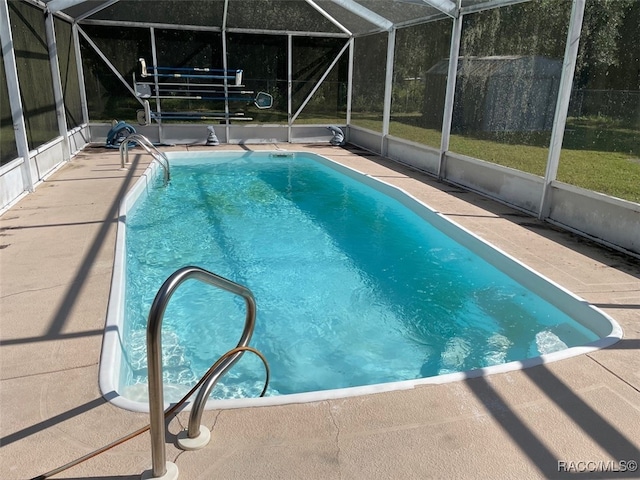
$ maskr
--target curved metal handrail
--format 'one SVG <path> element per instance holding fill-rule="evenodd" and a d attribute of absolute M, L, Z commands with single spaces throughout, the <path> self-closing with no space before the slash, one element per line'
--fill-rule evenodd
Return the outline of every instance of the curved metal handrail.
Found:
<path fill-rule="evenodd" d="M 244 329 L 237 347 L 247 346 L 251 338 L 255 326 L 256 308 L 255 300 L 251 291 L 245 287 L 201 268 L 193 266 L 188 266 L 175 271 L 162 285 L 156 295 L 150 309 L 147 330 L 147 353 L 150 417 L 150 433 L 152 445 L 152 472 L 155 477 L 160 477 L 166 474 L 166 463 L 164 417 L 164 404 L 163 397 L 161 328 L 165 310 L 170 299 L 177 288 L 185 281 L 192 278 L 217 287 L 244 298 L 247 310 Z M 229 368 L 241 357 L 234 355 L 220 367 L 225 371 Z"/>
<path fill-rule="evenodd" d="M 164 153 L 157 149 L 147 137 L 141 134 L 133 133 L 126 137 L 121 143 L 119 148 L 121 160 L 121 168 L 125 169 L 125 164 L 130 162 L 128 152 L 130 143 L 135 143 L 139 145 L 161 165 L 164 171 L 163 185 L 167 185 L 170 180 L 170 170 L 168 157 Z"/>
<path fill-rule="evenodd" d="M 223 355 L 217 368 L 211 370 L 205 374 L 206 377 L 195 398 L 193 404 L 189 418 L 187 432 L 187 437 L 193 439 L 199 436 L 202 416 L 208 398 L 212 390 L 223 375 L 238 361 L 245 351 L 250 351 L 259 357 L 265 366 L 266 374 L 266 381 L 260 397 L 264 396 L 268 387 L 270 376 L 270 371 L 268 363 L 262 354 L 257 350 L 249 347 L 239 345 Z"/>

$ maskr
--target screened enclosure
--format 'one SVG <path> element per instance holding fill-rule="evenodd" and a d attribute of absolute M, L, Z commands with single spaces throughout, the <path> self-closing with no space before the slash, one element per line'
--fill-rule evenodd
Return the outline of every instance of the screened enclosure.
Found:
<path fill-rule="evenodd" d="M 640 36 L 640 2 L 633 0 L 0 0 L 2 55 L 0 95 L 0 180 L 2 206 L 5 210 L 78 151 L 91 144 L 102 144 L 113 121 L 125 121 L 157 143 L 203 143 L 207 126 L 214 126 L 223 143 L 328 142 L 330 125 L 343 128 L 349 144 L 418 168 L 443 180 L 483 193 L 531 214 L 629 252 L 640 254 Z"/>

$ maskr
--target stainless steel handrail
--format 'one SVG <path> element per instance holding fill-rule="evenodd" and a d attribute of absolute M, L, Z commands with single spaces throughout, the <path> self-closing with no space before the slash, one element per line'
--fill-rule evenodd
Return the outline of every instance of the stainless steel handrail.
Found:
<path fill-rule="evenodd" d="M 194 400 L 189 418 L 187 432 L 187 437 L 193 439 L 199 436 L 202 416 L 207 401 L 212 390 L 220 379 L 240 358 L 244 354 L 244 350 L 234 353 L 224 360 L 215 370 L 211 371 L 199 390 Z M 247 346 L 239 343 L 238 346 Z M 268 372 L 268 366 L 264 360 Z"/>
<path fill-rule="evenodd" d="M 193 266 L 187 266 L 176 271 L 163 283 L 155 297 L 149 312 L 147 331 L 147 350 L 150 420 L 150 432 L 152 447 L 152 473 L 154 477 L 162 477 L 166 472 L 165 429 L 162 372 L 162 360 L 161 329 L 164 312 L 171 297 L 177 288 L 185 281 L 192 278 L 225 290 L 244 298 L 247 310 L 244 328 L 238 346 L 247 346 L 251 338 L 255 326 L 256 306 L 254 297 L 251 291 L 245 287 L 201 268 Z M 224 369 L 225 372 L 238 360 L 240 356 L 233 355 Z"/>
<path fill-rule="evenodd" d="M 119 148 L 121 160 L 121 168 L 125 169 L 125 164 L 130 162 L 128 152 L 130 143 L 135 143 L 139 145 L 159 163 L 164 170 L 163 184 L 166 186 L 170 180 L 170 170 L 168 157 L 164 153 L 157 149 L 147 137 L 141 134 L 133 133 L 126 137 L 121 143 Z"/>

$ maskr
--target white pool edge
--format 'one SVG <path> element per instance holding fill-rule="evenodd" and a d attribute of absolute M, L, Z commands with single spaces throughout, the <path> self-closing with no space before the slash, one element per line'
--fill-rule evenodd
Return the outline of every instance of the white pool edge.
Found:
<path fill-rule="evenodd" d="M 225 409 L 305 403 L 346 398 L 377 393 L 411 389 L 422 386 L 448 383 L 483 376 L 514 371 L 545 364 L 593 352 L 611 346 L 623 338 L 623 331 L 619 324 L 605 312 L 525 264 L 434 209 L 403 189 L 375 177 L 339 163 L 322 155 L 312 153 L 325 161 L 330 167 L 375 188 L 382 184 L 384 192 L 407 206 L 407 199 L 437 216 L 443 225 L 463 232 L 468 238 L 462 242 L 457 238 L 453 239 L 466 246 L 469 240 L 480 245 L 493 256 L 521 269 L 520 276 L 527 275 L 543 280 L 549 286 L 580 306 L 590 317 L 588 326 L 578 319 L 574 320 L 593 332 L 594 323 L 606 320 L 609 325 L 597 325 L 599 331 L 609 331 L 606 336 L 582 346 L 570 347 L 564 350 L 536 357 L 468 371 L 440 375 L 433 377 L 347 388 L 268 397 L 220 400 L 208 400 L 206 409 Z M 99 386 L 103 396 L 115 406 L 135 412 L 149 412 L 149 403 L 131 400 L 119 394 L 117 382 L 121 365 L 122 344 L 120 334 L 124 317 L 124 302 L 126 270 L 126 255 L 125 248 L 127 212 L 140 196 L 149 189 L 158 172 L 157 162 L 152 162 L 121 202 L 118 219 L 113 271 L 99 370 Z M 223 153 L 239 153 L 236 151 L 208 151 L 204 152 L 167 152 L 168 157 L 191 157 L 195 159 Z M 308 152 L 288 151 L 258 152 L 280 154 L 287 153 L 308 155 Z M 171 404 L 165 403 L 165 410 Z M 185 410 L 191 409 L 188 403 Z"/>

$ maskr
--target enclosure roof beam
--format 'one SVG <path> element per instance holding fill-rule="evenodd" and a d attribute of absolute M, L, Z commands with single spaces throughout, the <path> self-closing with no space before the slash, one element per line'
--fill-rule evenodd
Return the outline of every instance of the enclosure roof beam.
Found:
<path fill-rule="evenodd" d="M 85 18 L 89 17 L 98 12 L 110 6 L 119 1 L 120 0 L 109 0 L 91 10 L 76 18 L 76 22 L 78 22 L 85 19 Z"/>
<path fill-rule="evenodd" d="M 361 17 L 382 29 L 388 31 L 392 29 L 394 23 L 352 0 L 332 0 L 332 2 Z"/>
<path fill-rule="evenodd" d="M 460 13 L 465 14 L 475 13 L 486 10 L 491 9 L 498 7 L 502 7 L 532 1 L 530 0 L 489 0 L 483 3 L 475 4 L 465 7 L 461 7 Z"/>
<path fill-rule="evenodd" d="M 55 13 L 60 11 L 86 2 L 86 0 L 51 0 L 46 3 L 47 8 L 51 13 Z M 81 20 L 113 4 L 119 0 L 105 0 L 104 3 L 93 9 L 80 17 L 76 18 L 76 22 L 77 21 Z"/>
<path fill-rule="evenodd" d="M 451 17 L 455 19 L 458 15 L 458 7 L 455 1 L 449 0 L 394 0 L 400 2 L 409 3 L 421 5 L 428 5 L 433 7 Z"/>
<path fill-rule="evenodd" d="M 294 37 L 320 37 L 325 38 L 329 37 L 336 38 L 344 38 L 349 36 L 344 33 L 330 33 L 310 31 L 300 31 L 278 30 L 262 30 L 256 29 L 234 28 L 227 28 L 226 31 L 236 33 L 244 33 L 264 35 L 291 35 Z"/>
<path fill-rule="evenodd" d="M 458 7 L 456 3 L 450 0 L 425 0 L 426 3 L 441 11 L 449 16 L 454 18 L 458 16 Z"/>
<path fill-rule="evenodd" d="M 436 20 L 441 20 L 444 18 L 449 17 L 447 16 L 443 17 L 443 12 L 440 12 L 427 16 L 413 19 L 401 22 L 395 23 L 395 28 L 398 29 L 426 23 Z M 456 17 L 452 17 L 455 19 Z"/>
<path fill-rule="evenodd" d="M 47 7 L 50 12 L 54 13 L 59 11 L 76 5 L 84 2 L 87 0 L 52 0 L 47 3 Z"/>
<path fill-rule="evenodd" d="M 351 36 L 352 32 L 345 27 L 341 23 L 319 6 L 312 0 L 306 0 L 307 5 L 308 4 L 317 11 L 321 14 L 336 26 L 342 31 L 347 34 Z"/>
<path fill-rule="evenodd" d="M 101 26 L 120 27 L 145 28 L 167 29 L 176 30 L 208 31 L 213 32 L 221 32 L 223 28 L 216 26 L 207 26 L 183 24 L 160 23 L 154 22 L 123 21 L 121 20 L 102 20 L 86 19 L 82 21 L 82 26 L 91 25 Z"/>

